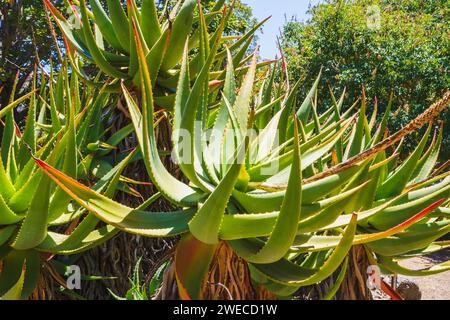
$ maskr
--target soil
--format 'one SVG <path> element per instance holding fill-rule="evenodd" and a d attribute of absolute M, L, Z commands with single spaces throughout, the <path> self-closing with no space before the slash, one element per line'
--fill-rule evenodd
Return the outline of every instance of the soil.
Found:
<path fill-rule="evenodd" d="M 417 284 L 422 292 L 422 300 L 450 300 L 450 271 L 445 272 L 434 275 L 422 277 L 403 277 L 411 280 Z M 412 258 L 401 262 L 401 265 L 413 269 L 422 269 L 450 260 L 450 250 L 448 249 L 422 257 Z"/>

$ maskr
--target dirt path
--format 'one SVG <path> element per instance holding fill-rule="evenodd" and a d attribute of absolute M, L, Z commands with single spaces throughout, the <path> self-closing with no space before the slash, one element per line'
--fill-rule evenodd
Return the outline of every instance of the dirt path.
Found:
<path fill-rule="evenodd" d="M 450 300 L 450 271 L 426 277 L 404 277 L 413 281 L 418 285 L 422 293 L 422 300 Z M 450 260 L 450 250 L 443 250 L 443 251 L 429 255 L 425 257 L 408 259 L 401 262 L 401 265 L 413 269 L 421 269 L 429 267 L 435 264 L 441 263 Z"/>

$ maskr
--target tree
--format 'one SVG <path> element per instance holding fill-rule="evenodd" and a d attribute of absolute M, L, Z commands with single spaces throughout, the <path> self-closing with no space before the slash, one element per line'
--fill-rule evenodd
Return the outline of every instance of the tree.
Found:
<path fill-rule="evenodd" d="M 450 14 L 447 0 L 360 0 L 348 1 L 329 0 L 310 9 L 311 19 L 305 23 L 290 20 L 285 26 L 283 32 L 283 44 L 289 64 L 291 76 L 296 79 L 305 75 L 306 87 L 313 81 L 323 66 L 322 90 L 327 80 L 338 93 L 346 87 L 348 105 L 361 94 L 361 85 L 365 86 L 367 96 L 373 99 L 377 96 L 382 112 L 387 105 L 391 92 L 393 92 L 396 115 L 390 129 L 397 129 L 419 114 L 424 108 L 441 95 L 450 84 L 448 65 L 450 61 L 450 28 L 445 18 Z M 447 125 L 445 137 L 443 158 L 448 160 L 450 153 L 450 133 Z M 448 122 L 450 113 L 441 117 Z"/>
<path fill-rule="evenodd" d="M 41 0 L 3 0 L 0 4 L 0 86 L 3 86 L 3 90 L 0 96 L 0 104 L 5 105 L 9 96 L 16 73 L 19 71 L 19 82 L 18 87 L 19 90 L 33 71 L 36 58 L 42 59 L 45 61 L 52 55 L 56 58 L 55 46 L 52 45 L 53 37 L 48 26 L 46 13 Z"/>

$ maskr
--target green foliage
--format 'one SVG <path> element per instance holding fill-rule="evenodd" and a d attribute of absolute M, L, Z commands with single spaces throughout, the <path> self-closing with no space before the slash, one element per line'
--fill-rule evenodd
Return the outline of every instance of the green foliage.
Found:
<path fill-rule="evenodd" d="M 65 63 L 59 73 L 47 75 L 43 72 L 39 77 L 34 73 L 31 92 L 17 99 L 14 90 L 10 98 L 10 103 L 0 111 L 2 123 L 0 170 L 0 262 L 2 266 L 0 273 L 0 297 L 26 299 L 32 292 L 37 284 L 44 261 L 41 257 L 41 253 L 54 254 L 73 254 L 85 251 L 109 239 L 117 233 L 116 229 L 110 226 L 99 226 L 99 220 L 72 201 L 70 196 L 52 182 L 39 168 L 38 163 L 43 160 L 58 168 L 71 177 L 93 182 L 93 188 L 112 197 L 117 189 L 123 188 L 124 183 L 119 181 L 122 172 L 133 157 L 133 152 L 114 167 L 108 157 L 113 145 L 124 139 L 111 134 L 110 144 L 102 143 L 94 150 L 87 146 L 105 139 L 105 128 L 111 115 L 111 98 L 109 94 L 99 90 L 80 85 L 75 74 L 69 77 Z M 24 124 L 16 124 L 14 114 L 14 107 L 26 107 L 28 114 Z"/>
<path fill-rule="evenodd" d="M 331 107 L 320 113 L 318 92 L 319 76 L 299 108 L 294 105 L 298 86 L 288 87 L 287 81 L 276 84 L 281 90 L 273 90 L 274 83 L 264 79 L 268 85 L 261 85 L 258 93 L 254 90 L 257 61 L 255 55 L 245 73 L 238 73 L 231 52 L 227 52 L 225 82 L 218 88 L 208 87 L 208 75 L 217 55 L 220 39 L 212 43 L 200 43 L 199 55 L 205 58 L 202 68 L 192 85 L 189 74 L 188 47 L 184 51 L 172 117 L 173 155 L 188 183 L 174 176 L 164 166 L 158 154 L 153 116 L 155 109 L 151 76 L 153 66 L 147 63 L 140 36 L 136 34 L 140 81 L 140 99 L 135 99 L 124 84 L 122 90 L 132 119 L 143 160 L 150 178 L 163 196 L 180 209 L 168 212 L 147 212 L 139 208 L 130 208 L 82 185 L 65 174 L 42 162 L 40 167 L 81 205 L 105 222 L 127 232 L 153 237 L 167 237 L 182 234 L 173 261 L 180 297 L 184 299 L 202 298 L 202 284 L 219 241 L 226 241 L 236 253 L 250 265 L 253 279 L 281 297 L 290 296 L 300 288 L 323 281 L 339 268 L 353 245 L 365 244 L 372 259 L 376 256 L 380 265 L 401 259 L 413 252 L 424 252 L 449 246 L 436 240 L 450 231 L 448 212 L 450 189 L 449 171 L 439 174 L 434 169 L 437 162 L 434 151 L 441 142 L 441 133 L 430 140 L 432 126 L 428 127 L 421 142 L 403 162 L 397 161 L 398 154 L 387 147 L 401 145 L 401 138 L 432 120 L 434 115 L 447 108 L 450 93 L 437 106 L 433 106 L 413 123 L 391 137 L 383 136 L 391 115 L 389 111 L 384 114 L 382 126 L 375 126 L 376 112 L 368 120 L 365 96 L 360 102 L 360 110 L 343 112 L 345 94 Z M 444 264 L 421 273 L 449 270 L 448 265 Z M 219 139 L 202 140 L 209 128 Z M 206 34 L 205 20 L 200 28 Z M 179 131 L 189 133 L 181 138 Z M 255 129 L 250 136 L 248 129 Z M 209 39 L 205 34 L 200 39 Z M 268 111 L 269 117 L 262 117 Z"/>
<path fill-rule="evenodd" d="M 423 270 L 409 270 L 400 266 L 398 260 L 448 248 L 450 243 L 437 240 L 450 231 L 449 207 L 450 175 L 447 168 L 436 169 L 444 133 L 430 124 L 418 143 L 400 161 L 398 153 L 405 137 L 433 120 L 437 114 L 448 109 L 450 93 L 395 134 L 389 136 L 384 129 L 392 123 L 391 105 L 382 113 L 367 102 L 363 82 L 367 83 L 366 90 L 383 98 L 390 92 L 377 81 L 378 71 L 356 76 L 352 70 L 372 70 L 371 64 L 361 69 L 358 63 L 364 55 L 383 71 L 388 65 L 378 47 L 367 49 L 368 42 L 385 45 L 382 31 L 365 30 L 360 18 L 363 12 L 342 1 L 338 7 L 328 4 L 317 8 L 320 23 L 301 26 L 299 33 L 323 31 L 323 36 L 335 39 L 334 48 L 310 45 L 302 55 L 288 54 L 298 58 L 322 56 L 322 50 L 329 50 L 336 58 L 311 64 L 312 70 L 324 64 L 324 71 L 315 73 L 309 89 L 299 94 L 301 80 L 292 85 L 284 76 L 284 63 L 258 62 L 256 54 L 246 55 L 258 24 L 240 38 L 226 36 L 226 26 L 231 17 L 229 10 L 221 12 L 223 1 L 205 3 L 207 11 L 195 0 L 186 0 L 169 6 L 170 18 L 154 0 L 128 1 L 126 6 L 119 0 L 80 0 L 74 9 L 75 22 L 58 11 L 49 0 L 44 0 L 67 40 L 65 48 L 73 73 L 63 61 L 59 73 L 38 77 L 34 72 L 33 91 L 19 98 L 15 97 L 14 85 L 10 99 L 0 111 L 2 122 L 0 157 L 0 298 L 26 298 L 35 287 L 42 264 L 40 253 L 67 254 L 82 252 L 112 237 L 118 230 L 150 237 L 180 236 L 172 262 L 180 297 L 184 299 L 202 298 L 202 285 L 219 242 L 224 241 L 248 264 L 254 281 L 281 297 L 290 297 L 301 287 L 319 283 L 341 268 L 337 283 L 325 298 L 331 298 L 345 276 L 348 252 L 355 245 L 364 245 L 370 258 L 386 269 L 398 273 L 425 275 L 449 270 L 448 262 Z M 160 191 L 135 209 L 112 199 L 117 189 L 127 190 L 125 183 L 133 180 L 120 176 L 128 164 L 137 159 L 142 160 L 152 184 Z M 155 114 L 161 105 L 172 129 L 172 161 L 176 162 L 183 177 L 168 170 L 161 158 Z M 132 285 L 124 299 L 145 300 L 155 294 L 168 264 L 161 266 L 148 286 L 141 283 L 139 262 L 130 280 Z M 138 149 L 123 157 L 109 156 L 116 145 L 133 132 Z M 132 122 L 110 134 L 116 107 L 123 101 Z M 348 65 L 348 70 L 333 75 L 335 86 L 325 98 L 320 94 L 324 75 L 330 80 L 330 70 Z M 160 194 L 176 208 L 172 211 L 149 212 L 145 210 Z M 27 108 L 28 116 L 24 124 L 15 125 L 14 107 Z M 347 17 L 356 25 L 348 37 L 348 25 L 339 22 Z M 56 232 L 53 226 L 71 225 L 67 232 Z M 397 95 L 403 97 L 408 92 L 401 81 Z M 337 59 L 340 46 L 348 56 Z M 352 85 L 346 93 L 342 83 Z M 334 97 L 334 90 L 339 90 L 340 98 Z"/>
<path fill-rule="evenodd" d="M 115 294 L 109 289 L 110 293 L 114 299 L 119 300 L 148 300 L 152 297 L 155 296 L 162 285 L 164 272 L 170 264 L 169 265 L 169 261 L 164 262 L 156 271 L 153 275 L 149 283 L 142 281 L 140 276 L 141 270 L 140 271 L 142 258 L 140 258 L 133 269 L 133 273 L 130 279 L 130 288 L 126 293 L 125 297 L 121 297 Z"/>
<path fill-rule="evenodd" d="M 283 44 L 289 64 L 290 74 L 295 80 L 305 76 L 307 84 L 312 82 L 323 65 L 323 78 L 330 83 L 334 90 L 340 91 L 347 87 L 347 97 L 354 101 L 360 94 L 361 85 L 365 85 L 367 96 L 371 98 L 377 97 L 382 112 L 386 107 L 392 91 L 394 95 L 393 111 L 395 115 L 390 124 L 391 129 L 396 130 L 421 113 L 425 107 L 440 97 L 450 86 L 450 80 L 448 67 L 450 62 L 450 45 L 448 17 L 450 13 L 448 1 L 436 0 L 431 1 L 413 0 L 374 0 L 340 1 L 330 0 L 311 9 L 311 18 L 306 24 L 293 21 L 286 23 L 283 32 Z M 372 6 L 378 6 L 381 15 L 380 28 L 371 28 L 367 21 L 374 11 Z M 450 155 L 450 135 L 449 126 L 445 126 L 442 159 L 448 159 Z M 419 138 L 418 134 L 415 139 L 407 141 L 406 146 L 410 150 Z M 441 117 L 448 123 L 450 116 L 448 112 Z M 374 104 L 368 104 L 371 109 Z"/>
<path fill-rule="evenodd" d="M 16 72 L 20 71 L 20 80 L 18 84 L 18 90 L 29 80 L 28 76 L 32 75 L 33 67 L 36 62 L 36 58 L 41 58 L 44 62 L 48 61 L 49 57 L 57 58 L 57 54 L 52 45 L 53 41 L 52 35 L 49 29 L 43 3 L 41 0 L 32 0 L 10 1 L 0 1 L 0 87 L 5 86 L 0 95 L 0 102 L 2 105 L 6 104 L 12 89 Z M 61 7 L 61 2 L 56 6 Z"/>
<path fill-rule="evenodd" d="M 108 0 L 104 6 L 99 0 L 79 0 L 79 8 L 68 6 L 69 15 L 59 11 L 50 0 L 44 0 L 47 8 L 51 13 L 70 48 L 67 52 L 74 71 L 92 85 L 108 84 L 108 89 L 116 91 L 119 89 L 119 80 L 124 81 L 126 85 L 139 87 L 139 71 L 137 45 L 134 35 L 138 33 L 148 63 L 154 67 L 150 76 L 156 94 L 155 99 L 161 108 L 172 109 L 175 97 L 174 93 L 179 77 L 181 60 L 186 41 L 190 52 L 190 74 L 192 79 L 199 75 L 204 57 L 199 56 L 199 46 L 204 40 L 206 44 L 220 38 L 221 51 L 215 59 L 216 68 L 210 74 L 210 81 L 222 81 L 224 73 L 217 62 L 226 55 L 224 45 L 229 45 L 232 52 L 236 54 L 237 64 L 242 64 L 248 59 L 247 50 L 253 39 L 254 32 L 264 22 L 247 27 L 253 20 L 241 23 L 242 19 L 251 15 L 250 11 L 239 2 L 235 3 L 239 16 L 235 13 L 233 5 L 225 6 L 226 0 L 205 3 L 211 8 L 201 16 L 196 9 L 199 5 L 203 9 L 200 2 L 193 0 L 175 3 L 170 1 L 161 9 L 160 3 L 150 0 L 139 3 L 134 0 L 126 2 L 126 7 L 121 0 Z M 86 67 L 95 65 L 107 78 L 92 78 L 86 71 Z M 224 38 L 218 37 L 225 32 L 231 34 L 245 29 L 246 34 L 241 38 L 232 37 Z M 201 18 L 205 20 L 205 27 L 209 30 L 208 39 L 202 39 Z M 83 58 L 77 61 L 77 54 Z"/>

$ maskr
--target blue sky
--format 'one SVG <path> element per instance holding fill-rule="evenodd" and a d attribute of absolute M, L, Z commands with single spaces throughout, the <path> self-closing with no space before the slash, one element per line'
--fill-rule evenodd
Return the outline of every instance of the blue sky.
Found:
<path fill-rule="evenodd" d="M 258 33 L 259 39 L 259 43 L 261 46 L 260 53 L 262 58 L 269 59 L 274 58 L 278 52 L 276 44 L 276 36 L 279 35 L 279 31 L 286 21 L 285 16 L 289 20 L 292 16 L 296 16 L 298 21 L 304 21 L 309 17 L 306 13 L 310 4 L 314 5 L 320 2 L 320 0 L 242 0 L 242 2 L 252 7 L 254 16 L 259 20 L 261 20 L 271 15 L 273 17 L 263 26 L 263 33 Z"/>

